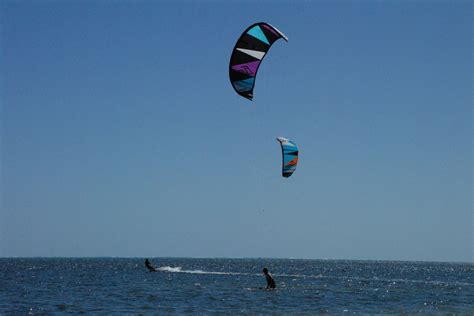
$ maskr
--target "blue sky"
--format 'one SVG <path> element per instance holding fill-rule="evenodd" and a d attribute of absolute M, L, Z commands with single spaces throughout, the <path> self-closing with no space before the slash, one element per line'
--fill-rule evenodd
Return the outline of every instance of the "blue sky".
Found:
<path fill-rule="evenodd" d="M 147 256 L 328 258 L 455 261 L 473 262 L 472 151 L 472 4 L 467 1 L 417 1 L 231 2 L 92 1 L 62 2 L 4 1 L 0 4 L 1 171 L 0 256 Z M 252 103 L 236 94 L 228 81 L 228 63 L 235 41 L 247 26 L 260 20 L 270 23 L 289 36 L 289 42 L 276 41 L 259 70 Z M 281 153 L 276 136 L 288 137 L 300 146 L 300 162 L 296 173 L 289 179 L 281 178 Z"/>

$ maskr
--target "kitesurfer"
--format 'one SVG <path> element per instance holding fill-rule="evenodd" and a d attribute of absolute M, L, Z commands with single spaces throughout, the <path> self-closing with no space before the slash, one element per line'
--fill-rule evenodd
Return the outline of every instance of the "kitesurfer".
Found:
<path fill-rule="evenodd" d="M 263 274 L 265 275 L 267 283 L 267 285 L 265 289 L 274 289 L 276 288 L 276 284 L 275 281 L 270 273 L 269 273 L 267 268 L 263 268 Z"/>
<path fill-rule="evenodd" d="M 145 262 L 145 266 L 148 268 L 149 272 L 156 272 L 157 270 L 156 268 L 151 265 L 150 261 L 146 258 Z"/>

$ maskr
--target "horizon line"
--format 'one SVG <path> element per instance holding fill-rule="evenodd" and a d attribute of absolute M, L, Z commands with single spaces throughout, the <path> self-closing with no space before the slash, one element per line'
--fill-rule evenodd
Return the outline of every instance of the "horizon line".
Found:
<path fill-rule="evenodd" d="M 246 260 L 252 259 L 255 260 L 301 260 L 324 261 L 357 261 L 361 262 L 365 261 L 380 262 L 396 262 L 419 263 L 439 263 L 470 264 L 474 264 L 474 261 L 441 261 L 419 260 L 384 259 L 360 259 L 314 258 L 305 258 L 283 257 L 201 257 L 197 256 L 193 257 L 183 256 L 164 256 L 162 257 L 156 256 L 88 256 L 0 256 L 0 259 L 102 259 L 106 258 L 115 259 L 139 259 L 143 258 L 156 259 L 223 259 Z"/>

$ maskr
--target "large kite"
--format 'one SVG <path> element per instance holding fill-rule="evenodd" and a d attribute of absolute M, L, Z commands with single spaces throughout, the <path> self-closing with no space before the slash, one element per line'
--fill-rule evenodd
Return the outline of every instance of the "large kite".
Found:
<path fill-rule="evenodd" d="M 291 176 L 295 172 L 298 161 L 298 149 L 295 143 L 288 139 L 281 137 L 276 137 L 281 146 L 282 150 L 282 176 L 287 178 Z"/>
<path fill-rule="evenodd" d="M 277 29 L 269 24 L 263 22 L 259 22 L 250 26 L 242 33 L 235 46 L 232 53 L 229 66 L 229 76 L 233 87 L 238 94 L 250 100 L 253 100 L 253 91 L 255 83 L 255 78 L 260 64 L 266 54 L 274 42 L 281 38 L 288 42 L 287 37 Z"/>

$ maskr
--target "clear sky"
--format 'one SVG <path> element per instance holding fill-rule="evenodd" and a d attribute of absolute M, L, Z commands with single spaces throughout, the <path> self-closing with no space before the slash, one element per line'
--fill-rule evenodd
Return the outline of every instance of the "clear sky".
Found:
<path fill-rule="evenodd" d="M 472 1 L 326 1 L 322 2 L 224 1 L 0 1 L 1 174 L 0 256 L 126 256 L 257 257 L 473 261 L 472 154 Z M 270 22 L 289 37 L 289 42 L 276 41 L 259 69 L 252 103 L 234 93 L 228 78 L 228 63 L 233 46 L 243 30 L 256 21 Z M 281 177 L 281 152 L 276 136 L 288 137 L 300 146 L 300 161 L 297 171 L 288 179 Z"/>

